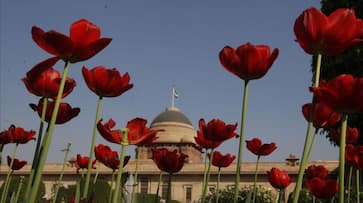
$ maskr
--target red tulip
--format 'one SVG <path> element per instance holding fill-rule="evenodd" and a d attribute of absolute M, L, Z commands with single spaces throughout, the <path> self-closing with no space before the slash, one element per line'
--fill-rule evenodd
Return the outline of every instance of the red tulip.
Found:
<path fill-rule="evenodd" d="M 77 154 L 76 164 L 75 164 L 77 169 L 77 173 L 79 173 L 79 170 L 82 169 L 88 169 L 88 167 L 89 157 L 87 156 L 83 156 L 83 157 L 79 154 Z M 95 163 L 96 165 L 96 160 L 95 160 L 93 161 L 92 162 L 92 168 L 95 169 L 96 169 Z"/>
<path fill-rule="evenodd" d="M 222 144 L 223 141 L 213 141 L 206 138 L 204 136 L 202 133 L 197 133 L 197 136 L 195 137 L 194 138 L 198 146 L 202 148 L 209 149 L 214 149 L 218 147 L 218 146 Z"/>
<path fill-rule="evenodd" d="M 348 127 L 346 131 L 346 142 L 347 144 L 351 144 L 356 143 L 359 137 L 359 132 L 357 128 L 352 128 Z M 329 128 L 329 133 L 331 137 L 334 141 L 336 144 L 340 146 L 340 140 L 341 132 L 340 128 L 336 129 L 332 129 L 334 128 L 330 129 Z"/>
<path fill-rule="evenodd" d="M 129 143 L 139 146 L 151 144 L 153 141 L 157 139 L 156 134 L 161 131 L 164 131 L 162 130 L 151 130 L 147 127 L 146 126 L 147 122 L 148 121 L 142 118 L 136 118 L 127 122 L 126 128 L 130 129 L 129 130 L 128 135 L 128 139 Z"/>
<path fill-rule="evenodd" d="M 363 170 L 363 146 L 357 145 L 358 146 L 351 145 L 353 144 L 348 144 L 345 149 L 345 160 L 347 164 L 351 164 L 352 165 L 356 168 L 360 170 Z"/>
<path fill-rule="evenodd" d="M 8 129 L 7 131 L 2 131 L 4 132 L 0 133 L 0 144 L 16 143 L 17 144 L 25 144 L 31 140 L 35 140 L 35 136 L 36 132 L 32 130 L 28 131 L 25 131 L 24 128 L 19 127 L 15 127 L 15 125 L 11 125 Z"/>
<path fill-rule="evenodd" d="M 96 159 L 114 171 L 118 169 L 119 167 L 120 160 L 117 152 L 116 151 L 112 151 L 110 147 L 102 144 L 99 144 L 99 145 L 95 147 L 95 155 Z M 130 160 L 130 156 L 125 156 L 123 166 L 127 165 L 128 161 Z"/>
<path fill-rule="evenodd" d="M 156 139 L 156 133 L 163 130 L 150 130 L 150 129 L 146 127 L 147 120 L 140 118 L 136 118 L 128 122 L 126 128 L 130 129 L 129 130 L 128 137 L 128 143 L 139 146 L 141 145 L 145 145 L 149 144 Z M 98 130 L 102 137 L 106 139 L 108 141 L 117 144 L 121 144 L 122 142 L 122 135 L 120 131 L 121 130 L 111 130 L 115 125 L 116 124 L 111 118 L 107 123 L 103 124 L 102 125 L 102 120 L 101 118 L 97 125 Z"/>
<path fill-rule="evenodd" d="M 347 74 L 342 74 L 328 81 L 321 81 L 320 86 L 315 88 L 314 86 L 309 89 L 312 91 L 319 101 L 326 103 L 329 107 L 335 111 L 344 113 L 363 112 L 363 103 L 361 102 L 363 99 L 363 78 L 355 78 L 351 75 Z"/>
<path fill-rule="evenodd" d="M 305 182 L 306 187 L 312 192 L 315 197 L 323 199 L 329 199 L 333 197 L 334 197 L 338 190 L 338 184 L 336 180 L 324 180 L 320 178 L 316 177 L 315 177 Z"/>
<path fill-rule="evenodd" d="M 32 27 L 32 37 L 34 41 L 38 44 L 38 46 L 47 52 L 60 58 L 64 60 L 73 63 L 86 60 L 94 56 L 103 49 L 111 42 L 111 38 L 100 38 L 101 32 L 97 26 L 85 19 L 81 19 L 73 23 L 70 28 L 70 37 L 53 30 L 46 32 L 45 33 L 42 29 L 35 26 Z"/>
<path fill-rule="evenodd" d="M 11 170 L 12 170 L 16 171 L 21 169 L 29 162 L 25 161 L 21 161 L 18 159 L 14 159 L 13 163 L 13 167 L 12 165 Z M 12 159 L 10 156 L 7 156 L 8 165 L 10 168 L 10 166 Z"/>
<path fill-rule="evenodd" d="M 122 77 L 116 68 L 111 69 L 107 69 L 102 66 L 98 66 L 89 71 L 86 67 L 82 67 L 82 73 L 87 85 L 90 90 L 96 94 L 101 97 L 116 97 L 120 95 L 133 87 L 133 84 L 130 84 L 130 77 L 128 73 L 125 73 Z"/>
<path fill-rule="evenodd" d="M 247 149 L 254 154 L 258 156 L 266 156 L 272 153 L 277 147 L 275 143 L 273 142 L 269 144 L 262 144 L 261 140 L 258 138 L 254 138 L 251 140 L 246 140 Z"/>
<path fill-rule="evenodd" d="M 220 62 L 225 69 L 231 73 L 246 81 L 260 78 L 264 76 L 272 65 L 278 55 L 279 51 L 276 47 L 271 54 L 270 52 L 270 47 L 266 45 L 253 45 L 248 43 L 238 47 L 237 49 L 231 48 L 233 47 L 226 46 L 220 51 L 219 56 Z"/>
<path fill-rule="evenodd" d="M 362 41 L 363 33 L 363 21 L 355 17 L 354 9 L 341 8 L 336 10 L 328 16 L 324 14 L 316 8 L 311 7 L 303 12 L 295 21 L 294 30 L 297 39 L 296 40 L 304 50 L 306 53 L 314 55 L 319 53 L 324 55 L 333 56 L 337 55 L 343 52 L 348 48 Z"/>
<path fill-rule="evenodd" d="M 0 133 L 0 145 L 4 145 L 7 144 L 12 143 L 12 138 L 9 133 L 9 130 L 5 130 L 1 132 Z"/>
<path fill-rule="evenodd" d="M 320 165 L 312 165 L 308 167 L 305 171 L 305 173 L 308 179 L 311 179 L 317 177 L 323 179 L 328 176 L 329 171 L 324 167 L 326 166 Z"/>
<path fill-rule="evenodd" d="M 22 79 L 28 91 L 33 94 L 37 96 L 48 98 L 56 98 L 59 90 L 61 78 L 60 74 L 57 70 L 52 67 L 54 61 L 52 58 L 38 64 L 29 71 L 27 72 L 26 76 Z M 76 81 L 71 78 L 66 78 L 65 84 L 63 92 L 62 97 L 63 98 L 70 94 L 76 85 Z"/>
<path fill-rule="evenodd" d="M 97 124 L 97 128 L 101 136 L 108 141 L 112 143 L 119 144 L 121 144 L 122 140 L 122 135 L 120 131 L 121 130 L 111 130 L 115 125 L 116 123 L 111 119 L 107 122 L 104 124 L 102 124 L 102 120 L 104 119 L 100 119 Z"/>
<path fill-rule="evenodd" d="M 221 152 L 217 151 L 214 151 L 212 161 L 212 165 L 220 168 L 223 167 L 227 167 L 233 162 L 236 157 L 231 155 L 232 154 L 227 153 L 226 155 L 222 155 Z"/>
<path fill-rule="evenodd" d="M 80 113 L 80 108 L 73 108 L 67 103 L 61 102 L 59 106 L 58 114 L 57 115 L 56 124 L 63 124 L 69 121 L 75 117 Z M 54 109 L 55 103 L 54 101 L 50 101 L 48 100 L 46 109 L 45 120 L 46 122 L 50 122 L 52 114 Z M 30 107 L 35 111 L 38 113 L 39 117 L 41 117 L 43 105 L 43 99 L 40 99 L 38 105 L 32 104 L 30 104 Z"/>
<path fill-rule="evenodd" d="M 170 151 L 165 148 L 160 148 L 162 149 L 152 149 L 152 158 L 155 163 L 160 170 L 169 173 L 174 173 L 178 172 L 182 169 L 185 160 L 188 156 L 183 153 L 178 153 L 177 150 L 171 151 Z"/>
<path fill-rule="evenodd" d="M 285 189 L 291 183 L 291 179 L 286 171 L 282 171 L 277 168 L 274 168 L 274 167 L 269 171 L 267 171 L 267 174 L 269 182 L 274 188 L 281 189 Z"/>
<path fill-rule="evenodd" d="M 315 106 L 313 116 L 314 114 L 313 123 L 314 127 L 317 128 L 323 128 L 333 126 L 339 122 L 341 118 L 340 114 L 335 112 L 327 105 L 321 102 L 317 103 L 313 105 Z M 309 121 L 310 117 L 310 112 L 312 107 L 312 103 L 308 103 L 303 105 L 302 110 L 304 116 L 307 121 Z"/>
<path fill-rule="evenodd" d="M 224 141 L 233 137 L 235 137 L 239 135 L 233 131 L 235 131 L 237 127 L 237 123 L 233 125 L 232 124 L 228 124 L 226 125 L 223 121 L 218 119 L 214 119 L 208 122 L 206 126 L 204 119 L 200 119 L 199 122 L 199 129 L 197 133 L 199 134 L 208 140 L 219 142 Z"/>

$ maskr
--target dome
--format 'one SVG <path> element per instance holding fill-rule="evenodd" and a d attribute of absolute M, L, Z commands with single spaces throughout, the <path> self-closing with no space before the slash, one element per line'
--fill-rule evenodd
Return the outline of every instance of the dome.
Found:
<path fill-rule="evenodd" d="M 190 121 L 178 108 L 174 107 L 169 107 L 163 112 L 158 115 L 151 123 L 150 128 L 154 130 L 158 130 L 162 129 L 163 131 L 159 132 L 157 135 L 158 138 L 153 142 L 156 143 L 195 143 L 194 138 L 196 136 L 196 132 Z"/>
<path fill-rule="evenodd" d="M 175 107 L 169 107 L 165 111 L 161 113 L 152 121 L 151 126 L 156 123 L 169 122 L 183 123 L 188 125 L 192 125 L 192 124 L 188 118 L 177 108 Z"/>

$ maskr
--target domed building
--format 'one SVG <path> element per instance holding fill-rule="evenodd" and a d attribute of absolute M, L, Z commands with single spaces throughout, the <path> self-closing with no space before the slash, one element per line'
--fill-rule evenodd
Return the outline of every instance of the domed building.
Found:
<path fill-rule="evenodd" d="M 136 149 L 137 153 L 137 157 L 142 160 L 145 159 L 150 159 L 152 155 L 151 149 L 155 147 L 160 148 L 162 147 L 171 150 L 177 150 L 187 155 L 186 163 L 202 163 L 202 155 L 201 150 L 196 144 L 194 138 L 196 135 L 196 131 L 190 121 L 178 108 L 174 107 L 168 107 L 165 111 L 161 113 L 151 122 L 150 129 L 155 130 L 164 130 L 157 133 L 157 139 L 150 145 L 145 146 L 141 146 Z"/>

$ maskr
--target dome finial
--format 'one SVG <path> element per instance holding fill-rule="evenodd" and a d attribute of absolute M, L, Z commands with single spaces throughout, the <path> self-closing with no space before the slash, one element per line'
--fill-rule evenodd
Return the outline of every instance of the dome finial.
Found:
<path fill-rule="evenodd" d="M 179 96 L 176 90 L 175 86 L 174 84 L 172 89 L 172 93 L 171 97 L 172 95 L 171 107 L 174 108 L 175 106 L 175 98 L 176 100 Z"/>

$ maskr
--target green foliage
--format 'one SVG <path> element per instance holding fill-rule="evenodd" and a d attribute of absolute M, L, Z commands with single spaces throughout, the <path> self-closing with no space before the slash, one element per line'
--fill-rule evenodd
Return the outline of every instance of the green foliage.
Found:
<path fill-rule="evenodd" d="M 300 193 L 299 199 L 299 203 L 309 203 L 314 202 L 313 200 L 313 196 L 307 188 L 302 188 L 301 192 Z M 333 201 L 330 199 L 324 199 L 326 200 L 320 199 L 315 199 L 315 203 L 337 203 L 338 201 L 339 200 L 335 199 Z M 292 197 L 293 193 L 292 191 L 289 195 L 288 202 L 288 203 L 292 203 L 293 199 Z"/>
<path fill-rule="evenodd" d="M 107 203 L 110 190 L 110 186 L 106 180 L 104 180 L 98 179 L 96 183 L 94 185 L 92 181 L 90 182 L 89 191 L 89 198 L 98 203 Z M 76 189 L 77 185 L 75 183 L 74 185 L 70 185 L 67 187 L 60 186 L 57 199 L 56 203 L 57 202 L 58 203 L 62 202 L 62 200 L 66 202 L 70 202 L 71 197 L 76 195 Z M 80 185 L 80 191 L 83 191 L 85 180 L 81 180 Z"/>
<path fill-rule="evenodd" d="M 20 176 L 13 176 L 15 175 L 11 176 L 11 181 L 9 186 L 8 195 L 5 202 L 10 202 L 10 201 L 12 194 L 17 192 L 20 181 Z M 45 195 L 45 186 L 43 182 L 41 182 L 40 188 L 39 188 L 37 196 L 37 203 L 43 203 L 47 201 L 42 197 Z M 19 202 L 23 202 L 26 188 L 26 186 L 28 183 L 28 179 L 26 176 L 23 180 L 22 187 L 19 196 Z M 4 185 L 1 185 L 0 192 L 0 194 L 2 194 Z"/>
<path fill-rule="evenodd" d="M 256 203 L 272 203 L 276 197 L 272 194 L 272 189 L 268 188 L 258 185 L 257 188 Z M 227 186 L 227 188 L 225 189 L 220 191 L 220 195 L 219 200 L 220 203 L 228 203 L 233 202 L 234 190 L 234 186 Z M 253 192 L 253 186 L 243 186 L 239 192 L 239 196 L 238 203 L 245 203 L 248 195 L 252 190 Z M 216 202 L 216 193 L 210 194 L 212 195 L 207 196 L 207 202 L 214 203 Z"/>
<path fill-rule="evenodd" d="M 136 193 L 134 194 L 135 202 L 138 203 L 136 202 L 144 203 L 148 203 L 148 202 L 152 203 L 156 202 L 160 202 L 160 197 L 155 194 L 140 193 Z"/>

